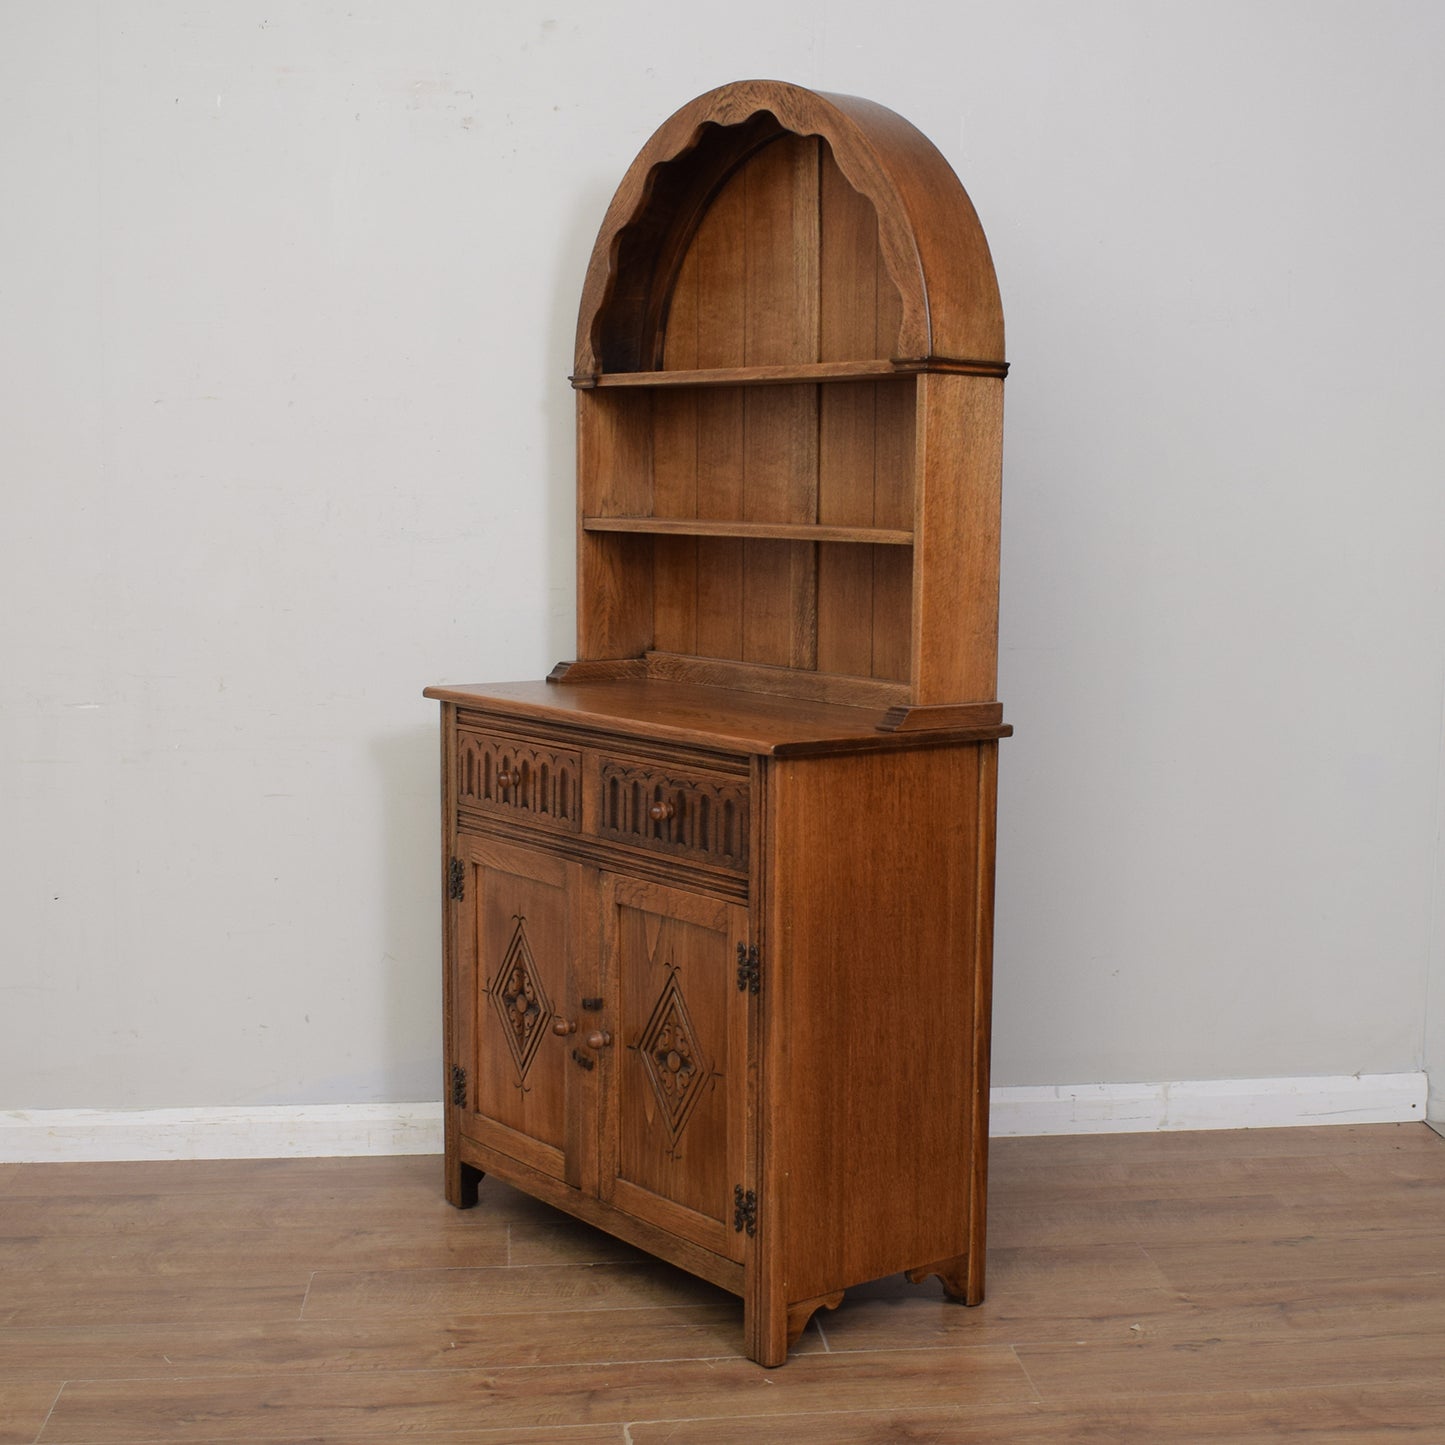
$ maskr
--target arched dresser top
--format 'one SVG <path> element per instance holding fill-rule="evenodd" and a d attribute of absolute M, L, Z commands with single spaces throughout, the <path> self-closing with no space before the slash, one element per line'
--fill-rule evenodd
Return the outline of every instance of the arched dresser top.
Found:
<path fill-rule="evenodd" d="M 848 185 L 870 202 L 877 217 L 879 255 L 901 299 L 902 317 L 895 354 L 884 358 L 917 369 L 931 361 L 961 363 L 1002 375 L 1005 370 L 1002 310 L 988 245 L 969 197 L 940 151 L 910 123 L 884 106 L 856 97 L 819 93 L 781 81 L 745 81 L 719 87 L 684 106 L 658 129 L 629 167 L 604 217 L 587 269 L 579 311 L 575 363 L 579 383 L 608 371 L 651 370 L 680 260 L 709 205 L 732 175 L 763 147 L 783 134 L 822 138 Z"/>

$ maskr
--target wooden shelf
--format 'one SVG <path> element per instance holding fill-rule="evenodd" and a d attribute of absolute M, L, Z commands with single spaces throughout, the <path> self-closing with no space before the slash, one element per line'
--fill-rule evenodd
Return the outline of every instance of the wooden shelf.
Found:
<path fill-rule="evenodd" d="M 585 532 L 612 532 L 656 535 L 817 542 L 833 542 L 896 546 L 912 546 L 914 539 L 912 531 L 823 524 L 749 522 L 724 519 L 662 518 L 643 516 L 586 516 L 581 521 Z"/>
<path fill-rule="evenodd" d="M 910 359 L 821 362 L 700 369 L 677 369 L 573 375 L 570 379 L 575 389 L 655 388 L 664 387 L 711 387 L 863 381 L 912 376 L 924 373 L 941 373 L 1003 377 L 1007 371 L 1007 363 L 936 357 Z"/>

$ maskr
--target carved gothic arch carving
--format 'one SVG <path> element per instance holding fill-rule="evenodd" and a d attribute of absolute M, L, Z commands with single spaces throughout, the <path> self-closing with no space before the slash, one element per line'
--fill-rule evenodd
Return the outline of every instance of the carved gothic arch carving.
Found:
<path fill-rule="evenodd" d="M 880 105 L 854 97 L 820 93 L 782 82 L 756 81 L 719 88 L 685 105 L 661 126 L 632 162 L 605 216 L 588 266 L 579 313 L 574 371 L 580 380 L 608 371 L 654 370 L 671 287 L 683 254 L 712 201 L 735 173 L 763 148 L 784 134 L 822 138 L 847 183 L 871 204 L 877 217 L 880 258 L 902 301 L 902 318 L 893 355 L 881 359 L 920 362 L 936 358 L 1004 366 L 1002 311 L 988 246 L 969 198 L 941 153 L 907 121 Z"/>

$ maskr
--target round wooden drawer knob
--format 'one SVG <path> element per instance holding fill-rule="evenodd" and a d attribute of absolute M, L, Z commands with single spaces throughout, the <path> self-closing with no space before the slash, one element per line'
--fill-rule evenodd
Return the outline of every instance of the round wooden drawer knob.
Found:
<path fill-rule="evenodd" d="M 559 1036 L 566 1036 L 576 1032 L 577 1022 L 559 1018 L 554 1021 L 552 1028 L 553 1033 Z"/>
<path fill-rule="evenodd" d="M 649 810 L 649 816 L 655 821 L 659 822 L 669 820 L 675 816 L 675 806 L 669 801 L 659 801 L 652 804 Z"/>
<path fill-rule="evenodd" d="M 592 1031 L 585 1040 L 589 1047 L 598 1050 L 611 1044 L 612 1038 L 610 1032 L 603 1030 Z"/>
<path fill-rule="evenodd" d="M 520 781 L 520 770 L 499 770 L 497 777 L 498 785 L 503 788 L 511 788 L 517 786 Z"/>

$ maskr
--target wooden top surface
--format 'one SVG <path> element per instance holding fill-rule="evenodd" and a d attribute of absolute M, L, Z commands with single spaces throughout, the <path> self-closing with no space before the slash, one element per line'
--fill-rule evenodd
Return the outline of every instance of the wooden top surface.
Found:
<path fill-rule="evenodd" d="M 510 719 L 538 724 L 578 726 L 738 753 L 789 756 L 937 745 L 997 738 L 1012 732 L 1008 726 L 953 727 L 925 732 L 906 733 L 879 731 L 885 714 L 877 709 L 805 701 L 698 684 L 652 680 L 630 680 L 553 683 L 540 680 L 479 685 L 439 685 L 425 689 L 426 697 Z"/>

